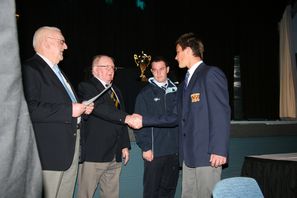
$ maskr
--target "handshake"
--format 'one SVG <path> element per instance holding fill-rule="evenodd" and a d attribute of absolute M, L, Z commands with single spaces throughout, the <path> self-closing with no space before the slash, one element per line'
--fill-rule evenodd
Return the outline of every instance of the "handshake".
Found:
<path fill-rule="evenodd" d="M 142 116 L 139 114 L 133 113 L 135 114 L 129 115 L 127 115 L 125 119 L 125 123 L 130 127 L 134 129 L 139 129 L 143 127 L 142 120 Z"/>

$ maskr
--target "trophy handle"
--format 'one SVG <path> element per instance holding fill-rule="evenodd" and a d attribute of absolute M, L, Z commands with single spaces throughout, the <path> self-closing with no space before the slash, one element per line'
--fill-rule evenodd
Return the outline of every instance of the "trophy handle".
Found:
<path fill-rule="evenodd" d="M 136 54 L 134 54 L 134 60 L 137 66 L 139 66 L 139 64 L 138 55 Z"/>
<path fill-rule="evenodd" d="M 151 56 L 150 55 L 146 56 L 148 57 L 148 65 L 149 65 L 151 60 Z"/>

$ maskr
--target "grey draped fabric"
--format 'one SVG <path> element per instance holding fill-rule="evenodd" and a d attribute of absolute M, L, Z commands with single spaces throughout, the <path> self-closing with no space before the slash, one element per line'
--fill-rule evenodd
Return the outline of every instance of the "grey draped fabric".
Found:
<path fill-rule="evenodd" d="M 19 54 L 17 38 L 17 33 L 15 11 L 15 1 L 9 0 L 0 0 L 0 6 L 1 10 L 0 15 L 0 86 L 0 112 L 1 110 L 0 120 L 0 197 L 7 198 L 40 198 L 42 189 L 42 180 L 41 167 L 33 130 L 23 92 Z"/>

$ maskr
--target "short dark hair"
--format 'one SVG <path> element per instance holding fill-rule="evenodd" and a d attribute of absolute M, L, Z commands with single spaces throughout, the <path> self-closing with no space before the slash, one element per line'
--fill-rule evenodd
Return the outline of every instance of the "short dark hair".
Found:
<path fill-rule="evenodd" d="M 202 59 L 203 59 L 204 47 L 203 43 L 202 43 L 201 39 L 198 38 L 194 33 L 190 32 L 191 33 L 186 33 L 182 35 L 177 39 L 176 44 L 176 45 L 180 45 L 183 50 L 187 47 L 190 47 L 192 49 L 193 53 L 193 55 L 201 58 Z"/>
<path fill-rule="evenodd" d="M 162 56 L 155 56 L 154 58 L 153 56 L 151 63 L 156 62 L 164 61 L 163 62 L 165 63 L 166 67 L 170 67 L 169 66 L 167 59 Z"/>

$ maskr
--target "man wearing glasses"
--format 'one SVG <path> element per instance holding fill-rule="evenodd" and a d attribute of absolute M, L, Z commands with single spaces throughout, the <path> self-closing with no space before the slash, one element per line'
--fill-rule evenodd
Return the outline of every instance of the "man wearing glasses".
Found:
<path fill-rule="evenodd" d="M 79 84 L 78 93 L 82 100 L 87 100 L 101 93 L 106 87 L 111 87 L 104 94 L 95 101 L 95 107 L 93 112 L 85 118 L 84 134 L 82 136 L 82 141 L 83 147 L 82 153 L 84 158 L 80 168 L 79 179 L 79 185 L 78 198 L 92 198 L 95 191 L 98 185 L 100 190 L 100 197 L 117 198 L 119 197 L 119 178 L 121 170 L 121 160 L 126 165 L 129 159 L 130 139 L 129 141 L 128 129 L 125 124 L 129 124 L 137 115 L 128 115 L 125 111 L 123 100 L 119 89 L 113 85 L 111 86 L 116 68 L 114 64 L 114 59 L 106 55 L 98 55 L 94 57 L 92 65 L 92 77 L 88 80 Z"/>
<path fill-rule="evenodd" d="M 67 48 L 64 38 L 61 32 L 58 28 L 45 26 L 38 29 L 33 36 L 33 46 L 36 54 L 24 63 L 23 68 L 24 89 L 29 111 L 35 134 L 39 155 L 41 161 L 43 178 L 43 197 L 48 198 L 59 198 L 72 197 L 74 190 L 78 167 L 80 140 L 80 123 L 82 114 L 90 114 L 94 108 L 93 104 L 87 105 L 79 103 L 73 88 L 65 75 L 59 70 L 58 63 L 63 60 L 63 53 Z"/>

